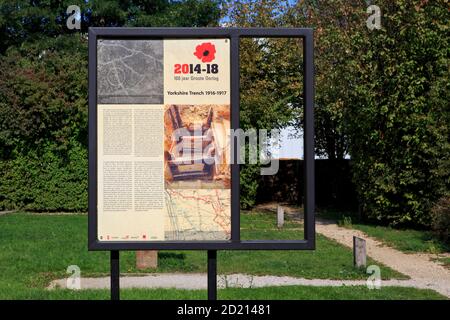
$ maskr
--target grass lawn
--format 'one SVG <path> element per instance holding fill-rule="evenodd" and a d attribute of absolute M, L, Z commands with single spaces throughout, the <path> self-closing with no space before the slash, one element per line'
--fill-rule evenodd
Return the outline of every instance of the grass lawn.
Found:
<path fill-rule="evenodd" d="M 378 226 L 362 224 L 353 224 L 353 227 L 364 232 L 371 237 L 382 240 L 385 243 L 390 246 L 407 253 L 423 252 L 432 253 L 440 253 L 449 251 L 449 248 L 444 244 L 433 238 L 431 232 L 407 229 L 394 229 L 390 227 Z"/>
<path fill-rule="evenodd" d="M 371 237 L 379 240 L 392 247 L 407 253 L 415 253 L 419 252 L 436 253 L 436 254 L 450 251 L 449 246 L 433 237 L 433 235 L 430 231 L 407 229 L 397 229 L 387 226 L 381 226 L 363 223 L 359 222 L 354 213 L 330 212 L 320 212 L 319 216 L 338 221 L 342 226 L 356 229 L 364 232 Z"/>
<path fill-rule="evenodd" d="M 450 257 L 443 257 L 439 258 L 436 258 L 435 260 L 442 264 L 442 265 L 448 269 L 450 269 Z"/>
<path fill-rule="evenodd" d="M 83 215 L 31 215 L 24 213 L 17 213 L 0 216 L 0 299 L 29 298 L 97 298 L 108 297 L 107 290 L 75 292 L 64 290 L 48 291 L 43 289 L 52 279 L 66 277 L 65 269 L 72 264 L 80 266 L 82 276 L 97 276 L 109 274 L 109 252 L 87 252 L 87 217 Z M 317 251 L 219 251 L 218 258 L 219 273 L 237 273 L 285 275 L 309 278 L 352 279 L 367 279 L 365 271 L 352 268 L 352 251 L 335 242 L 318 235 L 317 240 Z M 384 293 L 390 296 L 433 298 L 433 294 L 428 291 L 396 288 L 386 288 L 370 291 L 364 288 L 330 288 L 290 287 L 287 294 L 280 288 L 246 289 L 223 289 L 223 298 L 240 298 L 250 297 L 248 291 L 253 290 L 265 298 L 281 297 L 285 294 L 287 298 L 326 298 L 333 294 L 345 298 L 381 298 Z M 284 229 L 279 231 L 276 227 L 274 214 L 242 214 L 242 239 L 302 239 L 301 224 L 288 220 Z M 159 267 L 157 272 L 206 272 L 206 251 L 161 251 L 159 255 Z M 124 298 L 140 297 L 145 298 L 155 297 L 180 298 L 184 299 L 192 294 L 181 290 L 124 290 Z M 121 272 L 135 272 L 135 252 L 121 252 Z M 386 267 L 381 266 L 382 279 L 406 277 Z M 201 291 L 192 293 L 194 297 L 203 298 L 207 293 Z M 357 294 L 359 289 L 362 296 Z M 369 264 L 376 263 L 369 260 Z"/>
<path fill-rule="evenodd" d="M 398 300 L 402 299 L 413 300 L 445 300 L 445 297 L 431 290 L 397 287 L 385 287 L 378 290 L 370 290 L 366 287 L 362 286 L 348 287 L 320 287 L 298 286 L 286 286 L 284 287 L 246 288 L 230 288 L 218 290 L 218 299 L 225 300 L 265 300 L 269 299 L 278 300 L 384 300 Z M 207 300 L 207 290 L 150 289 L 121 289 L 121 300 L 133 300 L 137 299 L 148 300 Z M 109 290 L 85 290 L 77 291 L 57 289 L 59 290 L 46 291 L 41 289 L 31 289 L 29 290 L 21 290 L 16 293 L 15 299 L 50 299 L 55 300 L 74 299 L 110 299 Z"/>

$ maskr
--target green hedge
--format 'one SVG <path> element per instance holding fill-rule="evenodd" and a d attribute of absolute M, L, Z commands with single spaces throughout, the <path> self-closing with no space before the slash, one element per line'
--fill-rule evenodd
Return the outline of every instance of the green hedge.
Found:
<path fill-rule="evenodd" d="M 25 155 L 20 154 L 14 159 L 0 162 L 0 171 L 4 174 L 0 175 L 0 208 L 5 209 L 24 209 L 34 211 L 87 211 L 87 184 L 88 180 L 87 163 L 87 150 L 79 144 L 75 144 L 68 150 L 67 155 L 63 156 L 50 147 L 45 148 L 42 152 L 32 151 Z"/>
<path fill-rule="evenodd" d="M 74 34 L 74 36 L 53 41 L 27 44 L 19 48 L 11 48 L 0 59 L 0 170 L 0 209 L 23 209 L 37 211 L 87 211 L 87 69 L 86 40 Z M 45 49 L 41 47 L 52 47 L 55 49 Z"/>

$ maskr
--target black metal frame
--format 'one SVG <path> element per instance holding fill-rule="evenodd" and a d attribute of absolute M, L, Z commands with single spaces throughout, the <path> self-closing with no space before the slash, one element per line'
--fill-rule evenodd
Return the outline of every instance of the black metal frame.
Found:
<path fill-rule="evenodd" d="M 89 208 L 88 245 L 89 250 L 196 250 L 315 250 L 314 183 L 314 119 L 313 110 L 314 88 L 313 43 L 313 30 L 309 28 L 89 28 L 89 197 L 88 204 Z M 305 175 L 304 240 L 240 240 L 239 170 L 239 165 L 237 161 L 237 152 L 234 152 L 235 161 L 231 165 L 231 241 L 187 241 L 107 242 L 97 240 L 97 39 L 160 39 L 181 38 L 190 39 L 213 38 L 230 38 L 231 86 L 231 126 L 233 130 L 239 128 L 239 106 L 240 102 L 239 65 L 239 46 L 240 38 L 251 38 L 279 37 L 290 38 L 303 38 L 304 90 L 304 147 Z"/>

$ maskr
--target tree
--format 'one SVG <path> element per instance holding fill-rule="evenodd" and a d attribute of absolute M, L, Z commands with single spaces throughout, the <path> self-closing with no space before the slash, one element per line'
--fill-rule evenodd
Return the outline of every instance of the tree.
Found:
<path fill-rule="evenodd" d="M 314 28 L 315 64 L 315 144 L 316 154 L 331 159 L 343 159 L 348 152 L 348 138 L 343 126 L 345 119 L 343 119 L 345 107 L 352 102 L 350 94 L 353 89 L 354 81 L 354 73 L 362 47 L 355 40 L 354 34 L 360 34 L 359 30 L 365 28 L 366 10 L 366 0 L 335 0 L 323 1 L 311 0 L 309 1 L 299 1 L 291 10 L 290 14 L 296 26 L 306 26 Z"/>
<path fill-rule="evenodd" d="M 301 42 L 297 39 L 265 38 L 257 39 L 241 39 L 240 48 L 240 86 L 241 90 L 240 95 L 241 99 L 240 110 L 240 127 L 245 130 L 252 129 L 264 129 L 269 130 L 282 128 L 292 124 L 301 125 L 301 119 L 303 103 L 302 82 L 302 49 Z M 273 27 L 285 25 L 285 17 L 282 13 L 287 10 L 288 3 L 272 0 L 262 1 L 239 1 L 229 7 L 229 22 L 230 26 L 249 27 Z M 261 164 L 249 164 L 241 165 L 240 177 L 241 197 L 241 207 L 248 208 L 254 205 L 257 191 Z"/>
<path fill-rule="evenodd" d="M 19 46 L 25 42 L 38 41 L 43 41 L 47 38 L 55 38 L 79 32 L 86 33 L 90 26 L 105 27 L 137 26 L 144 27 L 159 26 L 200 27 L 212 25 L 216 25 L 221 16 L 222 0 L 180 0 L 176 1 L 164 0 L 155 0 L 151 1 L 133 0 L 121 1 L 117 0 L 83 1 L 79 2 L 81 25 L 81 30 L 71 30 L 67 28 L 66 21 L 71 13 L 67 13 L 68 6 L 75 4 L 72 0 L 54 1 L 46 0 L 42 1 L 10 0 L 0 0 L 0 39 L 2 46 L 0 53 L 3 53 L 10 45 Z"/>
<path fill-rule="evenodd" d="M 364 48 L 354 75 L 355 83 L 351 98 L 355 103 L 347 105 L 344 112 L 345 128 L 349 138 L 350 151 L 352 158 L 354 178 L 366 215 L 372 218 L 394 224 L 430 225 L 430 207 L 449 187 L 450 172 L 449 167 L 450 139 L 449 78 L 448 60 L 449 54 L 449 45 L 448 22 L 450 17 L 447 1 L 381 1 L 377 4 L 382 8 L 382 30 L 367 31 L 367 37 L 363 37 L 357 33 L 353 34 L 354 41 Z"/>
<path fill-rule="evenodd" d="M 236 17 L 233 21 L 238 26 L 311 26 L 315 28 L 316 111 L 316 152 L 331 159 L 342 158 L 347 152 L 351 155 L 353 180 L 357 188 L 364 215 L 391 224 L 429 225 L 431 205 L 450 189 L 449 137 L 450 110 L 449 105 L 449 71 L 448 66 L 449 46 L 448 23 L 450 15 L 446 1 L 412 1 L 402 0 L 377 2 L 382 12 L 382 29 L 370 31 L 366 25 L 368 2 L 356 0 L 348 1 L 335 0 L 325 1 L 299 1 L 293 5 L 271 1 L 246 1 L 235 3 Z M 292 114 L 265 107 L 280 102 L 285 95 L 269 79 L 269 87 L 263 80 L 265 74 L 270 74 L 270 67 L 261 67 L 259 62 L 266 53 L 274 54 L 276 50 L 259 49 L 259 42 L 251 42 L 246 46 L 242 45 L 243 86 L 241 111 L 243 115 L 252 114 L 254 110 L 269 110 L 267 115 L 244 118 L 244 122 L 256 127 L 263 119 L 268 123 L 287 124 Z M 277 60 L 282 70 L 298 70 L 286 57 Z M 241 185 L 251 186 L 250 191 L 255 189 L 254 174 L 246 181 L 241 181 Z M 275 121 L 279 115 L 286 116 L 282 121 Z M 254 87 L 245 87 L 246 83 L 256 83 Z"/>
<path fill-rule="evenodd" d="M 110 0 L 81 2 L 81 31 L 66 28 L 66 8 L 74 2 L 68 1 L 13 1 L 3 0 L 0 5 L 0 36 L 2 43 L 0 51 L 0 168 L 0 208 L 24 208 L 32 210 L 60 210 L 83 211 L 87 209 L 87 30 L 88 26 L 202 26 L 217 25 L 221 14 L 221 1 L 211 0 L 195 1 L 191 0 L 181 1 L 160 0 L 156 1 L 126 1 Z"/>

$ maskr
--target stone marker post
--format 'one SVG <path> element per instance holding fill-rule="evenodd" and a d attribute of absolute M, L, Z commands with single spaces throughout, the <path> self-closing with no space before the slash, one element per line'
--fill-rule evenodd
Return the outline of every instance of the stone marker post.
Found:
<path fill-rule="evenodd" d="M 136 268 L 140 270 L 153 268 L 151 269 L 156 269 L 158 265 L 158 251 L 156 250 L 147 250 L 143 251 L 136 251 Z"/>
<path fill-rule="evenodd" d="M 354 266 L 358 268 L 365 267 L 366 267 L 367 256 L 366 255 L 366 242 L 364 239 L 354 236 L 353 239 L 353 254 Z"/>
<path fill-rule="evenodd" d="M 278 206 L 277 209 L 277 226 L 278 228 L 282 228 L 284 224 L 284 211 L 282 207 L 280 206 Z"/>

